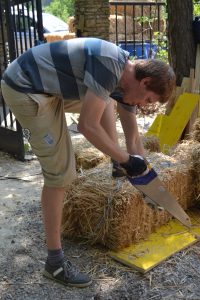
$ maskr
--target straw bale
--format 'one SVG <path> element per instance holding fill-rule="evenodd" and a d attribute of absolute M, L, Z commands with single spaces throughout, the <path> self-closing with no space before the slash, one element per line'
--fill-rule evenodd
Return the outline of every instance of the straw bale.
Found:
<path fill-rule="evenodd" d="M 108 161 L 110 159 L 109 158 L 96 148 L 88 141 L 86 139 L 80 138 L 82 139 L 73 139 L 73 147 L 75 155 L 76 163 L 76 167 L 77 171 L 80 170 L 85 170 L 96 167 L 96 166 L 104 161 Z"/>
<path fill-rule="evenodd" d="M 173 150 L 172 155 L 175 159 L 180 160 L 186 165 L 190 173 L 191 182 L 190 183 L 190 188 L 193 201 L 194 205 L 195 205 L 197 201 L 200 201 L 200 143 L 196 141 L 189 140 L 185 140 L 180 144 Z"/>
<path fill-rule="evenodd" d="M 70 33 L 74 33 L 75 31 L 75 20 L 74 16 L 70 16 L 68 19 L 67 23 L 69 27 L 69 31 Z"/>
<path fill-rule="evenodd" d="M 77 150 L 75 153 L 76 164 L 76 168 L 77 170 L 81 169 L 85 169 L 86 170 L 94 167 L 101 163 L 106 159 L 107 159 L 106 156 L 95 148 L 93 147 L 92 147 L 85 150 Z"/>
<path fill-rule="evenodd" d="M 191 133 L 191 138 L 195 141 L 196 141 L 200 142 L 200 118 L 197 118 L 193 126 L 193 129 Z"/>
<path fill-rule="evenodd" d="M 159 140 L 156 136 L 150 135 L 152 136 L 142 136 L 142 139 L 143 145 L 145 149 L 150 151 L 151 152 L 160 152 L 161 150 L 159 142 Z"/>
<path fill-rule="evenodd" d="M 53 42 L 61 40 L 66 40 L 70 39 L 75 38 L 75 33 L 71 33 L 66 31 L 67 32 L 61 33 L 62 32 L 58 33 L 48 33 L 44 34 L 44 36 L 47 42 Z"/>
<path fill-rule="evenodd" d="M 196 201 L 200 201 L 200 142 L 199 145 L 198 145 L 193 149 L 192 154 L 192 166 L 194 182 L 194 196 Z"/>
<path fill-rule="evenodd" d="M 111 167 L 108 163 L 104 163 L 89 171 L 85 171 L 81 177 L 77 178 L 66 192 L 63 212 L 62 227 L 63 235 L 69 238 L 80 238 L 91 244 L 98 243 L 115 250 L 120 249 L 140 240 L 145 238 L 163 224 L 165 224 L 171 217 L 166 211 L 152 210 L 144 201 L 141 193 L 136 190 L 125 178 L 114 180 L 111 177 Z M 175 197 L 184 209 L 191 205 L 190 176 L 187 166 L 183 164 L 173 157 L 166 156 L 161 153 L 151 153 L 148 159 L 159 174 L 162 181 L 167 188 Z"/>
<path fill-rule="evenodd" d="M 125 18 L 123 12 L 122 14 L 118 14 L 117 17 L 114 13 L 109 16 L 109 33 L 110 41 L 111 41 L 115 42 L 116 38 L 116 18 L 117 20 L 117 28 L 118 40 L 124 41 L 125 39 L 125 35 L 127 41 L 131 41 L 133 38 L 133 34 L 136 41 L 141 41 L 142 39 L 147 40 L 149 40 L 150 29 L 153 29 L 153 31 L 157 31 L 158 25 L 158 20 L 155 18 L 151 23 L 151 24 L 148 22 L 144 22 L 141 24 L 140 20 L 134 20 L 133 15 L 128 15 L 127 14 Z M 159 24 L 161 32 L 165 31 L 165 27 L 166 27 L 165 21 L 161 19 Z M 134 31 L 133 33 L 133 29 L 134 27 Z M 126 28 L 126 33 L 125 31 Z"/>
<path fill-rule="evenodd" d="M 174 157 L 173 158 L 178 160 L 178 157 L 180 161 L 185 163 L 192 164 L 192 154 L 195 148 L 198 148 L 200 144 L 198 142 L 191 140 L 182 140 L 181 143 L 177 144 L 176 147 L 172 148 L 171 148 L 170 152 L 170 156 Z"/>

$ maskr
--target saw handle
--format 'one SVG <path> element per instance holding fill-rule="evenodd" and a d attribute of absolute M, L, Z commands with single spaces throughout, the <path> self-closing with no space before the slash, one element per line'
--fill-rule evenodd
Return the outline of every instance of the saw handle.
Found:
<path fill-rule="evenodd" d="M 145 170 L 146 174 L 143 173 L 143 175 L 135 177 L 133 177 L 127 176 L 127 177 L 131 184 L 136 185 L 146 185 L 152 181 L 153 179 L 157 177 L 157 175 L 156 171 L 153 168 Z"/>

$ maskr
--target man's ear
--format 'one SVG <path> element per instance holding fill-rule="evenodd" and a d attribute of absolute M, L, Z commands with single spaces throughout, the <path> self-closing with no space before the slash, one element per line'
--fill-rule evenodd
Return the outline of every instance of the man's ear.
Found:
<path fill-rule="evenodd" d="M 149 84 L 151 80 L 151 78 L 150 77 L 147 77 L 143 78 L 140 82 L 140 86 L 144 88 L 148 88 L 147 87 Z"/>

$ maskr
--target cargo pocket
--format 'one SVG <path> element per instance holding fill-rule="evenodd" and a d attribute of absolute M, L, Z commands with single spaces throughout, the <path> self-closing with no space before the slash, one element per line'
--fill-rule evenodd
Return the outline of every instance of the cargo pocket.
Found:
<path fill-rule="evenodd" d="M 46 113 L 45 112 L 47 109 L 48 111 L 52 104 L 57 98 L 58 97 L 46 94 L 27 94 L 31 100 L 37 104 L 38 108 L 37 112 L 37 116 L 41 116 Z"/>

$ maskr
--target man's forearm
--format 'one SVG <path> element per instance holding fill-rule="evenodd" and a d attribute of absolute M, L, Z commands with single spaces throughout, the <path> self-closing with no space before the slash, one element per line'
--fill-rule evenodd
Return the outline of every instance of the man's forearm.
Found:
<path fill-rule="evenodd" d="M 139 155 L 143 157 L 145 156 L 145 152 L 141 137 L 139 135 L 135 140 L 134 138 L 134 143 L 130 143 L 130 146 L 127 142 L 127 149 L 128 153 L 132 154 L 133 155 Z"/>
<path fill-rule="evenodd" d="M 100 124 L 97 126 L 85 126 L 85 123 L 84 126 L 79 123 L 78 128 L 79 130 L 87 139 L 89 141 L 98 149 L 104 153 L 108 155 L 115 160 L 120 162 L 126 162 L 128 159 L 128 153 L 122 149 L 111 139 L 107 133 Z"/>
<path fill-rule="evenodd" d="M 88 90 L 84 99 L 79 120 L 78 129 L 95 147 L 115 160 L 120 162 L 125 162 L 130 158 L 127 152 L 120 148 L 116 142 L 116 138 L 112 134 L 112 129 L 108 131 L 107 127 L 112 126 L 112 122 L 105 122 L 104 118 L 109 117 L 109 113 L 112 113 L 112 110 L 107 113 L 106 112 L 107 109 L 105 101 L 97 96 L 92 92 Z M 104 126 L 102 126 L 102 121 L 103 123 Z"/>
<path fill-rule="evenodd" d="M 119 111 L 120 118 L 124 133 L 126 141 L 126 145 L 128 153 L 136 155 L 139 155 L 144 156 L 144 149 L 142 141 L 139 135 L 138 128 L 136 120 L 136 117 L 134 113 L 126 111 L 124 108 L 120 107 L 118 111 Z"/>

